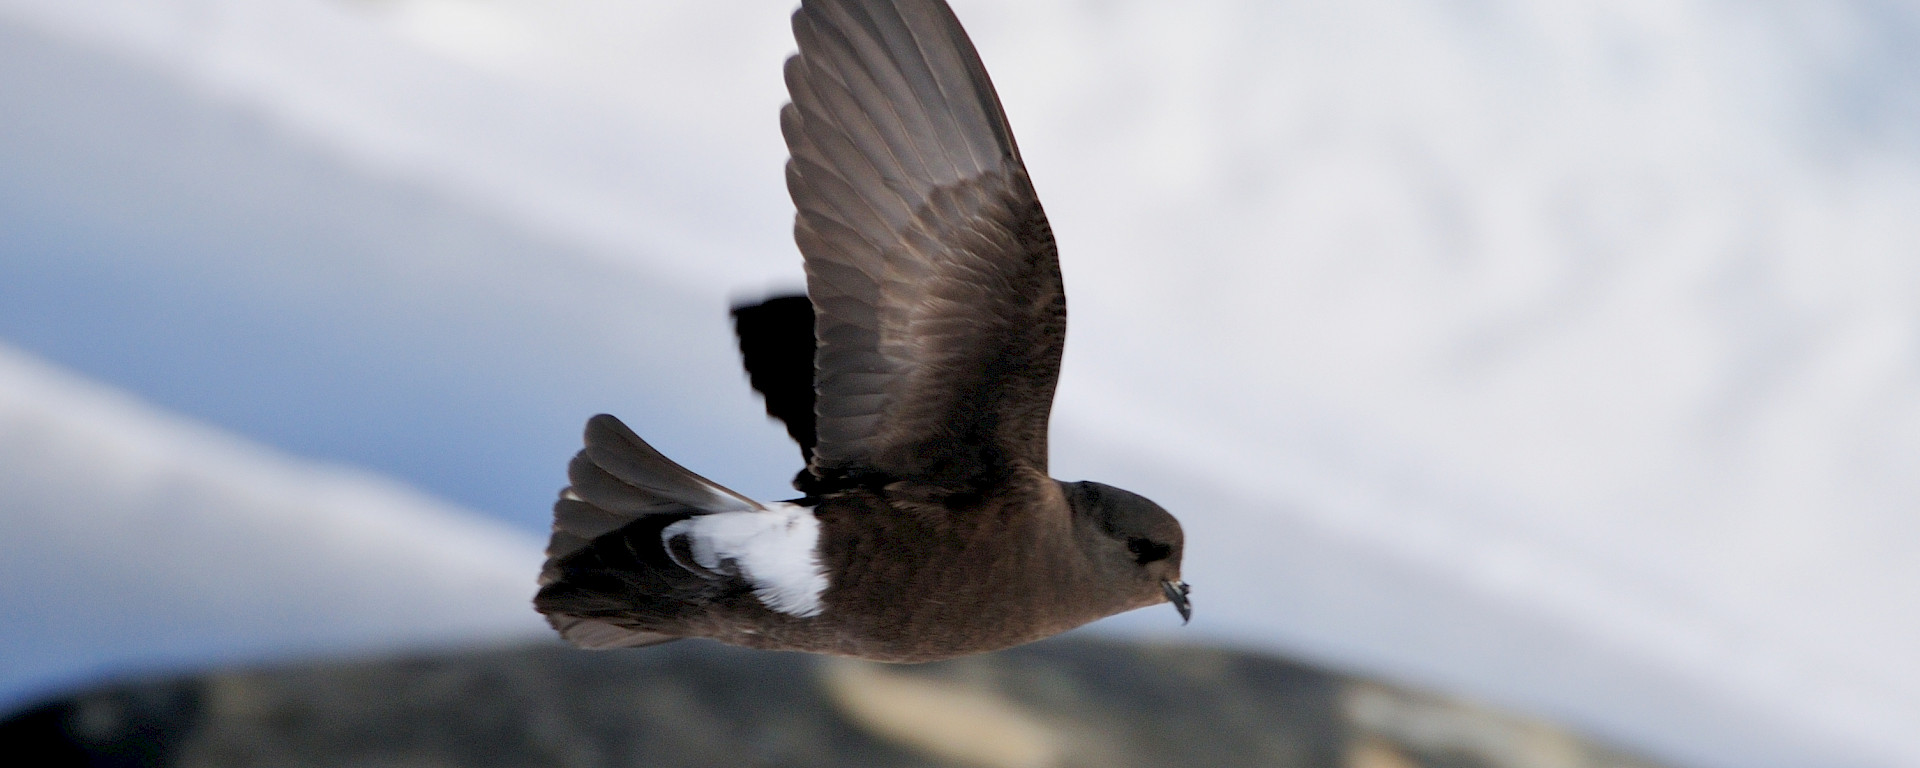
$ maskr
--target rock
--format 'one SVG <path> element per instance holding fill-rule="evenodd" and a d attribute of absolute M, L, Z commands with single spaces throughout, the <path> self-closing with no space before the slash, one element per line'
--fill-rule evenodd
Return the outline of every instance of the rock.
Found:
<path fill-rule="evenodd" d="M 546 646 L 239 670 L 103 687 L 39 705 L 0 722 L 0 749 L 11 755 L 31 747 L 56 759 L 46 765 L 226 767 L 378 766 L 382 768 L 688 766 L 976 766 L 982 768 L 1048 768 L 1194 765 L 1319 768 L 1648 768 L 1652 765 L 1542 723 L 1259 655 L 1196 647 L 1120 643 L 1075 637 L 1044 642 L 997 654 L 919 666 L 890 666 L 810 656 L 749 651 L 694 640 L 634 651 L 596 653 Z"/>

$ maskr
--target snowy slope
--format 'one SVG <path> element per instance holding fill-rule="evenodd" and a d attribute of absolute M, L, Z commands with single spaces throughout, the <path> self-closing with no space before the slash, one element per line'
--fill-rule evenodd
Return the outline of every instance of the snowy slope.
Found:
<path fill-rule="evenodd" d="M 225 662 L 539 637 L 546 628 L 529 606 L 542 543 L 534 536 L 481 520 L 384 479 L 336 467 L 312 465 L 173 416 L 0 345 L 0 585 L 0 649 L 0 710 L 97 676 L 198 667 Z"/>
<path fill-rule="evenodd" d="M 1267 645 L 1532 709 L 1699 766 L 1920 765 L 1920 565 L 1906 553 L 1919 531 L 1920 486 L 1906 469 L 1920 448 L 1920 226 L 1920 11 L 1904 3 L 1277 3 L 1221 0 L 1188 4 L 957 2 L 996 76 L 1062 244 L 1075 317 L 1057 419 L 1056 473 L 1117 480 L 1160 499 L 1190 524 L 1199 634 Z M 670 455 L 765 496 L 792 467 L 733 373 L 719 301 L 795 278 L 774 122 L 786 3 L 451 0 L 83 3 L 12 0 L 0 4 L 27 59 L 60 64 L 9 82 L 8 99 L 32 108 L 6 131 L 12 200 L 32 203 L 33 254 L 78 241 L 87 259 L 6 257 L 7 283 L 81 301 L 0 302 L 0 334 L 184 411 L 305 454 L 363 463 L 532 529 L 580 415 L 603 408 L 654 419 Z M 139 334 L 142 291 L 156 282 L 196 297 L 158 315 L 198 323 L 183 337 Z M 331 388 L 280 375 L 315 340 L 337 339 L 321 372 L 398 370 Z M 114 302 L 77 287 L 137 265 Z M 37 82 L 95 83 L 106 109 Z M 333 221 L 361 239 L 299 250 Z M 106 235 L 137 243 L 165 234 L 176 247 L 157 257 Z M 1150 612 L 1115 623 L 1128 631 L 1165 631 Z M 248 209 L 264 188 L 296 211 Z M 373 392 L 405 405 L 358 417 Z M 167 194 L 185 183 L 207 204 L 182 207 Z M 267 253 L 294 276 L 243 269 Z M 353 205 L 369 189 L 395 217 Z M 84 164 L 105 154 L 132 179 Z M 151 350 L 194 352 L 178 368 Z M 233 407 L 236 376 L 253 407 Z"/>

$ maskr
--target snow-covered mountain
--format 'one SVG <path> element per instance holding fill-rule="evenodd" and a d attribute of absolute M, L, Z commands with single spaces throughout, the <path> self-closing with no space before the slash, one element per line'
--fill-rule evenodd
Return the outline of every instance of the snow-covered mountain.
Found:
<path fill-rule="evenodd" d="M 1056 474 L 1120 481 L 1163 502 L 1189 525 L 1197 636 L 1276 648 L 1540 712 L 1671 759 L 1702 766 L 1900 766 L 1920 763 L 1920 567 L 1906 551 L 1920 534 L 1920 486 L 1908 469 L 1920 447 L 1920 173 L 1920 8 L 1902 2 L 1359 2 L 1021 3 L 956 1 L 995 75 L 1062 246 L 1074 317 L 1056 420 Z M 727 299 L 797 283 L 775 126 L 788 4 L 513 0 L 0 0 L 0 338 L 158 405 L 290 453 L 377 471 L 537 534 L 584 415 L 613 410 L 688 466 L 757 496 L 778 495 L 795 459 L 740 381 L 722 313 Z M 1166 616 L 1144 611 L 1109 624 L 1113 631 L 1173 633 Z"/>

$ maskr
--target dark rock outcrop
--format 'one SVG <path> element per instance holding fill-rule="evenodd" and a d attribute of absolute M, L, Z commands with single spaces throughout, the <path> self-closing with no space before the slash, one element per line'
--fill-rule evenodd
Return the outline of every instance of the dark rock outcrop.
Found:
<path fill-rule="evenodd" d="M 0 753 L 46 755 L 42 765 L 226 767 L 377 766 L 381 768 L 707 766 L 1246 766 L 1317 768 L 1640 768 L 1651 764 L 1593 745 L 1553 727 L 1263 656 L 1192 647 L 1141 645 L 1068 638 L 990 655 L 921 666 L 886 666 L 808 656 L 747 651 L 704 642 L 684 642 L 634 651 L 592 653 L 548 646 L 229 671 L 101 688 L 40 705 L 0 722 Z"/>

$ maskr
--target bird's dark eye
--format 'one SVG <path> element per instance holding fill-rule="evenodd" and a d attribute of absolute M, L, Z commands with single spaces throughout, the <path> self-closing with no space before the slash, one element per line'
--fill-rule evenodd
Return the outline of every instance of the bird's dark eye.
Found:
<path fill-rule="evenodd" d="M 1137 563 L 1142 565 L 1168 558 L 1172 552 L 1169 545 L 1152 541 L 1142 537 L 1130 537 L 1127 542 L 1127 547 Z"/>

